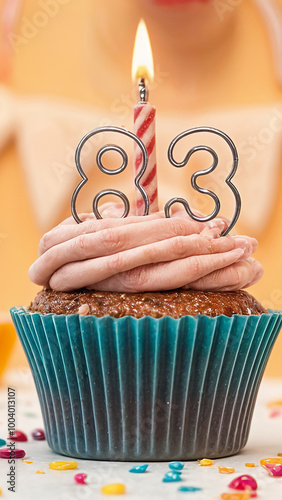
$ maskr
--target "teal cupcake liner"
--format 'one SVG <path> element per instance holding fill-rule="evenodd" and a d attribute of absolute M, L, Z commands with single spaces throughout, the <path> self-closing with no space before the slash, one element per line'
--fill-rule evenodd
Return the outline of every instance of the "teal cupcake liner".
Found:
<path fill-rule="evenodd" d="M 203 316 L 186 316 L 177 320 L 169 317 L 157 319 L 149 317 L 137 319 L 128 316 L 123 318 L 47 314 L 31 313 L 23 308 L 12 308 L 11 313 L 18 334 L 32 370 L 42 410 L 48 444 L 57 453 L 73 457 L 99 460 L 148 461 L 194 460 L 205 457 L 213 458 L 228 456 L 239 452 L 246 444 L 258 389 L 269 356 L 282 324 L 282 314 L 278 312 L 256 316 L 211 317 Z"/>

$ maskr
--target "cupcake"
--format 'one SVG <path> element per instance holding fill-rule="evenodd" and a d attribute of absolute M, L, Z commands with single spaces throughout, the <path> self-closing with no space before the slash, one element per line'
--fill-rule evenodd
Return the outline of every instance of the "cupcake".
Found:
<path fill-rule="evenodd" d="M 84 289 L 73 292 L 59 292 L 49 289 L 42 289 L 37 295 L 29 307 L 29 311 L 45 314 L 52 313 L 58 315 L 80 314 L 84 316 L 89 315 L 97 317 L 110 316 L 116 318 L 130 316 L 138 319 L 147 316 L 155 318 L 161 318 L 167 316 L 177 319 L 188 315 L 195 316 L 200 314 L 213 317 L 221 315 L 230 316 L 237 314 L 244 315 L 259 315 L 268 312 L 255 298 L 245 291 L 241 290 L 233 292 L 206 292 L 180 289 L 162 292 L 132 293 L 100 292 Z"/>
<path fill-rule="evenodd" d="M 214 291 L 179 289 L 135 293 L 126 291 L 104 291 L 100 280 L 94 291 L 84 288 L 76 290 L 55 290 L 45 287 L 36 297 L 29 308 L 12 308 L 11 315 L 31 367 L 41 405 L 48 444 L 57 453 L 78 458 L 133 461 L 190 460 L 228 456 L 239 452 L 246 444 L 258 389 L 271 350 L 281 327 L 282 317 L 280 313 L 267 311 L 246 291 Z M 64 233 L 82 231 L 66 226 L 59 230 Z M 210 255 L 204 256 L 203 262 L 208 262 Z M 194 280 L 194 288 L 202 282 Z M 214 245 L 226 245 L 223 240 Z M 211 273 L 209 279 L 213 280 L 215 275 Z M 49 256 L 45 263 L 52 261 Z"/>

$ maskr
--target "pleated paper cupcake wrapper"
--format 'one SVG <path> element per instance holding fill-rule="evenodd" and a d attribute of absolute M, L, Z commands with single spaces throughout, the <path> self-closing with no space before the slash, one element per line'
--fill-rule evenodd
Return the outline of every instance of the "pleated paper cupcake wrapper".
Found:
<path fill-rule="evenodd" d="M 144 461 L 187 460 L 228 456 L 236 453 L 246 444 L 258 388 L 271 350 L 281 327 L 282 317 L 280 313 L 258 316 L 184 317 L 178 320 L 168 317 L 157 319 L 147 317 L 140 319 L 129 317 L 117 319 L 110 317 L 96 318 L 92 316 L 40 314 L 27 312 L 24 308 L 12 308 L 11 314 L 32 370 L 41 405 L 48 444 L 55 452 L 73 457 L 104 460 Z"/>

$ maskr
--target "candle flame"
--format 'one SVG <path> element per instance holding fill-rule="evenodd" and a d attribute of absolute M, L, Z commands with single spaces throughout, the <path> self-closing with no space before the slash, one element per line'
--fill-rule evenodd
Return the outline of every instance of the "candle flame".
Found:
<path fill-rule="evenodd" d="M 151 46 L 149 36 L 145 23 L 142 18 L 137 29 L 134 47 L 132 63 L 132 78 L 133 82 L 135 82 L 142 78 L 146 79 L 150 82 L 152 82 L 154 77 L 154 66 Z"/>

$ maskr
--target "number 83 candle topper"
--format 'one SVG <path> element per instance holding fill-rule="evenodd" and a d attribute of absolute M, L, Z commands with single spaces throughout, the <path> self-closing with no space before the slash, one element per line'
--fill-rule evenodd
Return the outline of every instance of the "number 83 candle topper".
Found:
<path fill-rule="evenodd" d="M 84 136 L 77 147 L 75 159 L 77 169 L 82 179 L 73 192 L 71 203 L 72 215 L 77 223 L 81 222 L 76 209 L 77 198 L 80 191 L 88 180 L 81 164 L 81 153 L 86 142 L 92 137 L 100 133 L 113 133 L 124 135 L 133 140 L 134 146 L 134 162 L 136 194 L 136 213 L 143 216 L 158 210 L 157 170 L 156 159 L 155 124 L 156 109 L 148 101 L 148 84 L 153 78 L 153 63 L 149 39 L 144 22 L 141 20 L 137 32 L 133 59 L 132 72 L 133 79 L 138 82 L 140 99 L 134 108 L 134 133 L 123 128 L 112 126 L 99 127 L 91 131 Z M 206 132 L 220 137 L 228 144 L 232 157 L 232 167 L 225 181 L 235 197 L 235 211 L 228 227 L 222 234 L 223 237 L 228 234 L 237 222 L 241 208 L 241 199 L 238 191 L 232 181 L 238 166 L 238 153 L 235 145 L 228 135 L 218 129 L 209 127 L 198 127 L 189 129 L 181 133 L 171 141 L 168 150 L 168 159 L 171 165 L 178 168 L 186 167 L 192 155 L 200 151 L 208 152 L 211 156 L 213 161 L 210 167 L 193 173 L 191 177 L 191 184 L 194 190 L 211 198 L 214 202 L 214 208 L 211 214 L 204 216 L 195 215 L 186 199 L 175 197 L 168 200 L 164 207 L 165 216 L 170 218 L 170 210 L 173 204 L 178 203 L 182 204 L 189 216 L 194 220 L 204 222 L 214 219 L 219 213 L 221 205 L 218 196 L 212 191 L 199 186 L 197 182 L 198 178 L 214 171 L 218 165 L 218 155 L 210 146 L 200 145 L 192 147 L 181 162 L 177 162 L 174 157 L 174 148 L 181 139 L 199 133 Z M 108 144 L 99 149 L 96 158 L 97 165 L 101 172 L 108 175 L 116 175 L 124 171 L 128 164 L 128 155 L 123 148 L 115 144 Z M 124 205 L 124 212 L 122 217 L 126 217 L 130 210 L 130 204 L 127 196 L 121 191 L 109 188 L 103 190 L 96 194 L 93 200 L 93 211 L 96 218 L 102 219 L 98 206 L 100 199 L 107 195 L 114 195 L 120 198 Z M 103 164 L 103 155 L 111 150 L 120 154 L 122 161 L 122 165 L 116 169 L 108 169 Z"/>

